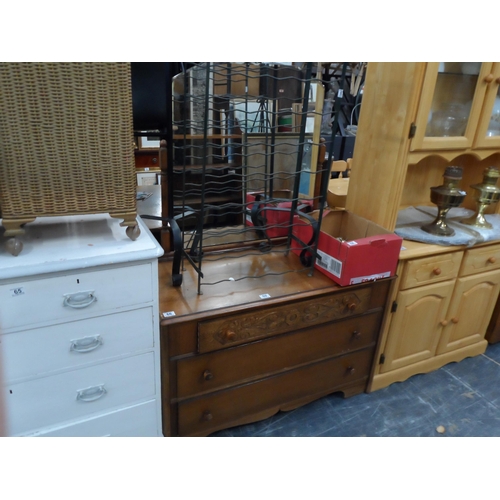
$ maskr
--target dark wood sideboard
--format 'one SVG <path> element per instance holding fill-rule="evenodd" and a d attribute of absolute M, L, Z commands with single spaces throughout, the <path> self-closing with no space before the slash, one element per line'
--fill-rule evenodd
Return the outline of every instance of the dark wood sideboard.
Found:
<path fill-rule="evenodd" d="M 163 432 L 165 436 L 205 436 L 218 430 L 267 418 L 280 411 L 291 410 L 328 394 L 339 391 L 346 397 L 364 392 L 373 369 L 374 358 L 392 279 L 388 279 L 347 287 L 340 287 L 316 270 L 312 277 L 303 272 L 269 276 L 203 287 L 203 294 L 197 294 L 197 278 L 190 266 L 186 266 L 181 287 L 171 287 L 171 262 L 163 261 L 159 265 L 160 291 L 161 334 Z M 302 269 L 297 256 L 272 253 L 248 257 L 247 265 L 262 272 L 284 269 Z M 225 260 L 212 262 L 204 260 L 204 269 L 223 278 L 231 275 L 231 263 Z"/>

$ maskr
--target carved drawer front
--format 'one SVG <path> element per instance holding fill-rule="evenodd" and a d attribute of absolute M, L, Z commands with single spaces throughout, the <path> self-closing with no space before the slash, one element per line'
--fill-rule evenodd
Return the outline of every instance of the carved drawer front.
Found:
<path fill-rule="evenodd" d="M 178 404 L 179 435 L 206 435 L 218 429 L 241 423 L 250 416 L 265 412 L 269 415 L 290 403 L 306 398 L 319 397 L 368 378 L 375 349 L 364 349 L 356 352 L 310 365 L 236 388 L 221 391 L 208 396 L 187 400 Z"/>
<path fill-rule="evenodd" d="M 430 283 L 444 281 L 450 279 L 457 278 L 463 253 L 459 251 L 445 254 L 411 260 L 406 263 L 402 275 L 400 289 L 405 289 Z"/>
<path fill-rule="evenodd" d="M 209 352 L 292 331 L 356 315 L 367 311 L 370 306 L 372 287 L 368 287 L 342 292 L 313 299 L 271 308 L 260 309 L 250 313 L 224 317 L 220 319 L 198 323 L 198 351 L 202 353 Z"/>
<path fill-rule="evenodd" d="M 177 362 L 177 398 L 185 398 L 261 378 L 302 365 L 362 348 L 375 344 L 383 312 L 358 316 L 337 322 L 324 324 L 296 332 L 249 344 L 184 359 Z"/>
<path fill-rule="evenodd" d="M 464 258 L 460 274 L 461 276 L 465 276 L 481 272 L 493 270 L 500 268 L 500 245 L 491 245 L 486 247 L 470 249 L 465 252 Z"/>

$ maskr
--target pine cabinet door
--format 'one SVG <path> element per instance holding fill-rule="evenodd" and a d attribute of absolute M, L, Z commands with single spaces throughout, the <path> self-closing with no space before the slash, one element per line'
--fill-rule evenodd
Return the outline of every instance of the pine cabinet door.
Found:
<path fill-rule="evenodd" d="M 451 351 L 483 340 L 494 308 L 499 294 L 500 286 L 500 270 L 459 278 L 456 285 L 446 318 L 446 323 L 438 347 L 437 353 L 439 354 Z"/>
<path fill-rule="evenodd" d="M 380 374 L 416 363 L 434 356 L 436 351 L 448 307 L 450 303 L 455 280 L 443 282 L 402 291 L 397 295 L 397 309 L 392 319 L 387 342 L 383 353 L 385 357 L 384 364 L 380 365 Z"/>
<path fill-rule="evenodd" d="M 410 147 L 410 151 L 427 150 L 454 149 L 465 149 L 472 146 L 477 130 L 486 92 L 491 82 L 492 69 L 493 63 L 474 63 L 446 62 L 444 63 L 427 63 L 420 101 L 415 122 L 416 128 Z"/>
<path fill-rule="evenodd" d="M 477 130 L 474 147 L 479 148 L 500 148 L 500 62 L 494 63 L 490 73 L 485 77 L 488 82 L 483 107 L 479 124 Z"/>

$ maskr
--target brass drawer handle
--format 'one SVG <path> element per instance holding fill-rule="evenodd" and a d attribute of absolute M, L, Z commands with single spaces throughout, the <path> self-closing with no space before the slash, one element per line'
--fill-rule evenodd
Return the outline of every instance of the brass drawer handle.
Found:
<path fill-rule="evenodd" d="M 349 366 L 346 370 L 346 375 L 353 375 L 355 372 L 355 368 L 353 366 Z"/>
<path fill-rule="evenodd" d="M 213 417 L 212 413 L 208 410 L 207 410 L 203 412 L 202 416 L 202 420 L 206 421 L 210 421 L 214 418 Z"/>
<path fill-rule="evenodd" d="M 437 276 L 439 276 L 442 272 L 443 271 L 439 268 L 434 268 L 436 269 L 433 269 L 432 273 Z"/>
<path fill-rule="evenodd" d="M 356 340 L 360 339 L 361 337 L 361 332 L 357 330 L 354 330 L 352 333 L 352 338 Z"/>
<path fill-rule="evenodd" d="M 213 379 L 213 375 L 211 371 L 209 370 L 205 370 L 203 373 L 203 378 L 208 381 Z"/>

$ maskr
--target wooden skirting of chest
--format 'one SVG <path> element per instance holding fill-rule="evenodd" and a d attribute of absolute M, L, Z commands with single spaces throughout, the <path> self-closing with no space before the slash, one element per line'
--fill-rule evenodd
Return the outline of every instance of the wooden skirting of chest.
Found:
<path fill-rule="evenodd" d="M 278 277 L 271 276 L 236 284 L 235 289 L 211 289 L 202 295 L 195 294 L 189 273 L 185 274 L 181 289 L 169 287 L 169 262 L 160 263 L 160 310 L 165 314 L 161 326 L 163 432 L 165 436 L 205 436 L 218 430 L 266 418 L 280 411 L 290 410 L 330 393 L 340 391 L 347 397 L 365 391 L 372 372 L 374 355 L 392 281 L 388 279 L 342 288 L 321 274 L 290 273 Z M 271 297 L 265 300 L 254 299 L 265 293 Z M 290 265 L 300 267 L 292 254 Z M 285 258 L 268 254 L 265 259 Z"/>

